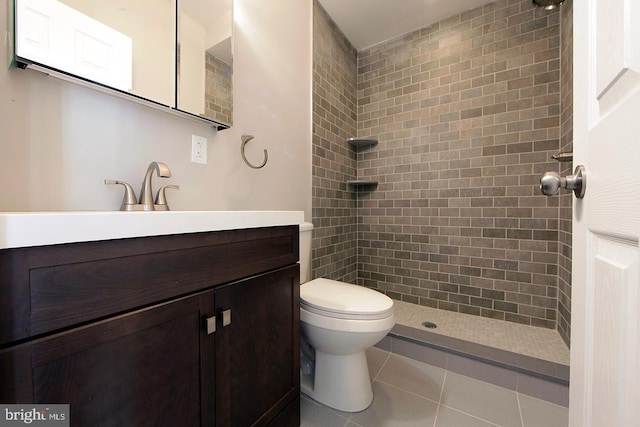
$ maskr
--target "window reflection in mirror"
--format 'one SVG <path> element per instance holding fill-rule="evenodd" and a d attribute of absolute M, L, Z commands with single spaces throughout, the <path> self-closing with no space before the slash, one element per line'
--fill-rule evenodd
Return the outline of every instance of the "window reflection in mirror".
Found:
<path fill-rule="evenodd" d="M 175 0 L 16 0 L 16 55 L 31 62 L 129 93 L 168 106 L 173 106 L 175 89 Z"/>
<path fill-rule="evenodd" d="M 232 124 L 232 57 L 231 46 L 232 24 L 232 0 L 178 0 L 178 48 L 177 85 L 177 108 L 182 111 L 230 125 Z"/>

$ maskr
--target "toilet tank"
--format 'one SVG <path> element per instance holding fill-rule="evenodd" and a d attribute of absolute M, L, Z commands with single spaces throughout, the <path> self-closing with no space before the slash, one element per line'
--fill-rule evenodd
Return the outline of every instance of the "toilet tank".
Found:
<path fill-rule="evenodd" d="M 306 222 L 299 225 L 299 235 L 300 279 L 301 284 L 311 280 L 311 270 L 312 260 L 311 256 L 312 236 L 314 227 L 312 223 Z"/>

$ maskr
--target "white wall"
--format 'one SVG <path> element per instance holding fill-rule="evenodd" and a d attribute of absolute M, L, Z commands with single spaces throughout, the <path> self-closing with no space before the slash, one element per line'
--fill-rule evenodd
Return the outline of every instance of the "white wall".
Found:
<path fill-rule="evenodd" d="M 258 2 L 250 0 L 235 0 L 234 23 L 234 127 L 217 133 L 209 126 L 78 85 L 52 78 L 31 70 L 7 69 L 3 54 L 0 61 L 0 211 L 81 210 L 117 210 L 122 198 L 122 188 L 103 185 L 104 177 L 130 182 L 138 192 L 147 165 L 154 160 L 165 161 L 171 169 L 174 177 L 164 180 L 154 179 L 154 188 L 167 183 L 180 184 L 180 190 L 168 192 L 169 203 L 174 210 L 304 210 L 307 218 L 311 218 L 311 90 L 312 0 L 279 0 L 275 2 Z M 191 134 L 208 137 L 209 160 L 207 166 L 190 162 Z M 269 164 L 258 171 L 244 165 L 240 155 L 240 137 L 244 132 L 256 136 L 247 146 L 247 156 L 255 163 L 261 162 L 264 147 L 269 150 Z M 0 35 L 6 31 L 6 0 L 0 2 Z"/>

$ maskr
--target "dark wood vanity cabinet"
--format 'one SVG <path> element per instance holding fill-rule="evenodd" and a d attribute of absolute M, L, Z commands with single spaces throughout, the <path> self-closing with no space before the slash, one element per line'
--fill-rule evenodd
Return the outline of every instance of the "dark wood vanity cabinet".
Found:
<path fill-rule="evenodd" d="M 70 403 L 72 426 L 299 426 L 299 307 L 298 227 L 291 226 L 106 241 L 0 251 L 1 348 L 0 353 L 0 403 Z"/>

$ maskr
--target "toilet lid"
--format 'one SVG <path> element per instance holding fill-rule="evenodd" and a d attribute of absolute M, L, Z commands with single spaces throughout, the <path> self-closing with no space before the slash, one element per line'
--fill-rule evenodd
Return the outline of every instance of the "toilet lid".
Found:
<path fill-rule="evenodd" d="M 305 309 L 326 316 L 339 318 L 369 320 L 385 318 L 393 314 L 393 300 L 384 294 L 365 287 L 327 279 L 319 278 L 301 285 L 300 294 L 301 306 Z"/>

